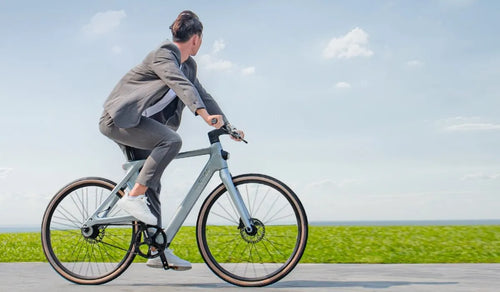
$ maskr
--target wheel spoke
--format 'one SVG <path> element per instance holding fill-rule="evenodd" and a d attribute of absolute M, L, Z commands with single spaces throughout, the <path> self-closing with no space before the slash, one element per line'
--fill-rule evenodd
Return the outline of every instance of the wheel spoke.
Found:
<path fill-rule="evenodd" d="M 120 247 L 114 244 L 108 243 L 104 241 L 101 241 L 102 244 L 118 249 L 124 251 L 128 251 L 127 249 Z"/>
<path fill-rule="evenodd" d="M 66 210 L 63 206 L 59 206 L 61 207 L 58 209 L 57 208 L 57 212 L 62 215 L 66 219 L 71 222 L 79 222 L 79 220 L 75 217 L 73 216 L 71 212 Z M 76 224 L 75 224 L 78 229 L 80 226 Z M 73 218 L 73 220 L 72 221 L 69 217 Z M 64 212 L 64 213 L 62 212 L 63 210 Z"/>
<path fill-rule="evenodd" d="M 265 222 L 263 223 L 267 224 L 271 222 L 278 221 L 282 219 L 290 218 L 294 218 L 295 214 L 288 214 L 290 215 L 285 215 L 277 218 L 273 218 L 275 217 L 269 219 Z"/>
<path fill-rule="evenodd" d="M 276 196 L 275 200 L 273 202 L 270 206 L 266 214 L 262 217 L 262 221 L 265 222 L 268 220 L 266 219 L 269 215 L 269 213 L 273 212 L 273 208 L 278 200 L 279 200 L 280 197 L 278 196 Z"/>
<path fill-rule="evenodd" d="M 80 214 L 82 219 L 81 223 L 82 222 L 86 221 L 85 220 L 85 216 L 83 211 L 75 200 L 73 196 L 73 194 L 72 194 L 68 196 L 72 201 L 74 205 Z"/>
<path fill-rule="evenodd" d="M 271 190 L 271 188 L 268 188 L 267 191 L 261 200 L 260 204 L 259 205 L 256 210 L 256 211 L 255 215 L 256 214 L 260 213 L 258 212 L 260 209 L 263 203 L 266 202 L 267 197 L 269 193 Z M 255 197 L 257 197 L 256 195 Z"/>
<path fill-rule="evenodd" d="M 238 224 L 237 220 L 236 220 L 233 218 L 229 218 L 227 217 L 214 212 L 213 215 L 226 220 L 232 223 L 237 224 Z"/>
<path fill-rule="evenodd" d="M 219 214 L 213 214 L 218 216 L 221 218 L 225 219 L 230 222 L 237 224 L 238 220 L 235 219 L 232 214 L 228 211 L 226 206 L 223 205 L 223 202 L 217 202 L 217 205 L 221 211 L 227 215 L 227 216 Z M 234 209 L 233 210 L 234 212 Z"/>

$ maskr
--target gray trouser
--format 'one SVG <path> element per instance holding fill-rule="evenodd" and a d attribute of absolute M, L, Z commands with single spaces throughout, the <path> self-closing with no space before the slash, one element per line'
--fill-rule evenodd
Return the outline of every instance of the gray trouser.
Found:
<path fill-rule="evenodd" d="M 142 117 L 140 122 L 135 128 L 119 128 L 114 124 L 112 119 L 108 113 L 104 112 L 99 122 L 100 131 L 106 136 L 119 144 L 122 149 L 126 146 L 133 148 L 135 159 L 147 159 L 138 176 L 136 182 L 148 187 L 146 194 L 150 203 L 150 211 L 157 217 L 159 226 L 162 226 L 161 221 L 161 206 L 159 198 L 161 187 L 160 180 L 163 173 L 168 164 L 173 160 L 180 150 L 182 143 L 180 136 L 174 131 L 165 125 L 158 122 L 150 118 Z"/>

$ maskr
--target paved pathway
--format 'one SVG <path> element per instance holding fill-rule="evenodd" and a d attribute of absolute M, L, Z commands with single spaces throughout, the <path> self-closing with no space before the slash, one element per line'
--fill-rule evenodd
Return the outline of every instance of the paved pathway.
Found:
<path fill-rule="evenodd" d="M 384 291 L 500 291 L 500 264 L 423 264 L 401 265 L 355 264 L 299 264 L 293 272 L 279 282 L 265 288 L 245 288 L 250 291 Z M 0 291 L 69 291 L 73 292 L 84 291 L 135 291 L 239 291 L 243 290 L 220 280 L 203 264 L 194 264 L 192 270 L 183 272 L 167 271 L 147 268 L 144 264 L 133 264 L 123 275 L 109 283 L 98 286 L 85 286 L 77 285 L 67 281 L 61 277 L 46 263 L 0 263 Z"/>

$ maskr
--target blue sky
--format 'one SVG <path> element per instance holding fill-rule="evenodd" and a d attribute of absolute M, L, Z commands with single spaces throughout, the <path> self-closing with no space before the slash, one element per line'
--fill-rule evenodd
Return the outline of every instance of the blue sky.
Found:
<path fill-rule="evenodd" d="M 227 140 L 224 145 L 232 154 L 230 165 L 233 174 L 260 172 L 275 176 L 290 185 L 302 199 L 311 220 L 423 220 L 446 219 L 499 219 L 500 191 L 500 47 L 498 14 L 500 5 L 497 1 L 437 0 L 433 1 L 53 1 L 1 1 L 0 7 L 0 121 L 2 134 L 0 139 L 0 225 L 32 225 L 40 222 L 45 207 L 53 194 L 65 184 L 79 177 L 102 176 L 117 181 L 122 174 L 121 165 L 124 160 L 118 148 L 98 131 L 97 124 L 104 101 L 118 80 L 170 34 L 168 27 L 180 11 L 189 8 L 198 14 L 205 26 L 203 44 L 198 55 L 199 79 L 218 101 L 232 123 L 245 131 L 250 144 L 245 145 Z M 201 158 L 174 162 L 167 170 L 163 182 L 164 218 L 169 218 L 205 161 Z M 185 111 L 180 133 L 183 138 L 183 151 L 207 146 L 206 132 L 210 129 L 198 118 Z"/>

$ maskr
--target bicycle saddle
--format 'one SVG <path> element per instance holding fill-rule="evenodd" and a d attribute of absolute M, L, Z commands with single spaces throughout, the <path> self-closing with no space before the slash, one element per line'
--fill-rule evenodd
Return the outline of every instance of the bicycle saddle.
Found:
<path fill-rule="evenodd" d="M 134 152 L 134 148 L 127 146 L 123 145 L 119 145 L 126 157 L 128 162 L 136 160 L 135 157 Z"/>

